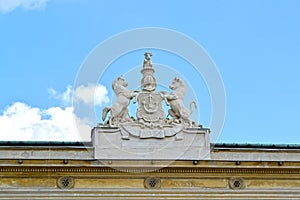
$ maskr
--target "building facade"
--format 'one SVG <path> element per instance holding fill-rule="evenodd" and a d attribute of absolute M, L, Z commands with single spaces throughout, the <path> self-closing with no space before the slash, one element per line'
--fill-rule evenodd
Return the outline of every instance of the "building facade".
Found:
<path fill-rule="evenodd" d="M 169 87 L 172 92 L 162 91 L 157 91 L 157 84 L 154 75 L 155 70 L 150 59 L 152 53 L 146 52 L 142 68 L 141 91 L 127 89 L 128 84 L 123 77 L 118 77 L 113 81 L 112 86 L 117 98 L 111 107 L 104 107 L 102 117 L 104 122 L 93 129 L 91 133 L 91 142 L 84 143 L 60 142 L 0 142 L 0 199 L 146 199 L 272 199 L 300 199 L 300 146 L 292 145 L 254 145 L 232 144 L 210 144 L 210 130 L 197 124 L 189 118 L 197 103 L 191 100 L 189 109 L 184 106 L 185 84 L 182 79 L 175 77 Z M 131 101 L 138 103 L 136 117 L 129 117 L 128 110 Z M 163 100 L 169 107 L 168 118 L 162 106 Z"/>
<path fill-rule="evenodd" d="M 151 199 L 235 199 L 300 199 L 300 146 L 286 145 L 253 145 L 231 144 L 218 144 L 212 145 L 209 160 L 176 160 L 172 161 L 162 160 L 113 160 L 107 159 L 103 160 L 95 159 L 93 152 L 93 143 L 70 143 L 54 142 L 50 143 L 36 142 L 1 142 L 0 153 L 0 199 L 116 199 L 140 199 L 144 198 Z"/>

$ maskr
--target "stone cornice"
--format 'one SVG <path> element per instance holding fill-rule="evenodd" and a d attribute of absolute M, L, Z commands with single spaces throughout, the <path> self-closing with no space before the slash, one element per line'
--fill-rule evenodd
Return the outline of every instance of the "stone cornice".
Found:
<path fill-rule="evenodd" d="M 41 166 L 43 167 L 35 167 L 29 166 L 31 167 L 18 166 L 14 167 L 11 166 L 7 167 L 0 167 L 0 173 L 53 173 L 81 174 L 89 173 L 92 174 L 97 174 L 101 175 L 102 173 L 107 175 L 108 174 L 122 175 L 130 173 L 133 174 L 143 173 L 166 174 L 172 174 L 172 173 L 180 175 L 180 174 L 184 174 L 185 177 L 188 174 L 300 174 L 300 169 L 282 168 L 221 168 L 192 168 L 184 167 L 186 168 L 172 167 L 168 167 L 159 169 L 152 167 L 147 168 L 145 167 L 139 168 L 129 167 L 131 168 L 119 167 L 112 168 L 108 167 L 50 167 L 52 166 L 47 167 Z"/>

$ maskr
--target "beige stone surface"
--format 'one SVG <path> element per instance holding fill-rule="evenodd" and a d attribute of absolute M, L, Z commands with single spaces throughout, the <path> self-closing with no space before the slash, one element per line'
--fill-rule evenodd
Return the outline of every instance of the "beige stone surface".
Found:
<path fill-rule="evenodd" d="M 168 198 L 177 199 L 189 198 L 194 199 L 230 199 L 234 198 L 239 199 L 295 199 L 300 198 L 300 162 L 290 162 L 280 166 L 274 162 L 264 162 L 258 161 L 244 162 L 239 165 L 232 161 L 216 161 L 208 160 L 195 163 L 192 161 L 175 161 L 164 167 L 166 161 L 159 161 L 152 163 L 148 160 L 112 160 L 112 162 L 106 161 L 100 164 L 96 165 L 96 161 L 86 160 L 72 160 L 68 164 L 64 164 L 58 160 L 47 160 L 47 165 L 44 165 L 45 160 L 25 160 L 21 165 L 15 160 L 0 160 L 0 199 L 107 199 L 111 198 L 128 199 L 164 199 Z M 58 186 L 57 182 L 62 177 L 69 177 L 74 181 L 74 185 L 70 188 L 62 188 Z M 145 180 L 149 177 L 153 177 L 158 180 L 159 187 L 154 189 L 145 186 Z M 238 180 L 237 185 L 241 184 L 243 187 L 234 188 L 230 183 Z"/>
<path fill-rule="evenodd" d="M 176 135 L 182 135 L 180 140 L 175 138 L 177 136 L 160 139 L 153 138 L 143 139 L 135 137 L 131 137 L 127 140 L 122 140 L 120 130 L 116 129 L 113 133 L 111 130 L 100 128 L 94 128 L 92 135 L 94 143 L 94 157 L 97 159 L 109 159 L 124 160 L 128 159 L 137 160 L 144 159 L 155 160 L 205 160 L 210 158 L 209 129 L 200 129 L 196 128 L 188 130 L 183 130 Z"/>
<path fill-rule="evenodd" d="M 93 149 L 89 147 L 33 147 L 20 146 L 16 147 L 2 146 L 0 150 L 0 199 L 124 199 L 212 199 L 300 199 L 300 153 L 298 149 L 279 149 L 247 148 L 241 149 L 215 148 L 210 152 L 211 158 L 207 160 L 187 160 L 111 159 L 93 159 Z M 69 180 L 75 184 L 68 187 L 59 187 L 58 180 Z M 150 177 L 154 178 L 157 188 L 152 188 L 145 184 L 145 180 Z"/>

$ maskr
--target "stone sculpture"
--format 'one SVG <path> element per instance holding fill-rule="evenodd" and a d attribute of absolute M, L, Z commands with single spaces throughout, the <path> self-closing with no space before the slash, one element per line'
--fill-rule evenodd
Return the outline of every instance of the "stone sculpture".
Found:
<path fill-rule="evenodd" d="M 137 91 L 135 90 L 131 91 L 126 88 L 128 85 L 124 79 L 120 77 L 113 81 L 112 87 L 117 97 L 117 101 L 113 104 L 111 108 L 107 107 L 103 109 L 102 120 L 104 121 L 107 116 L 108 112 L 110 112 L 109 120 L 105 123 L 109 126 L 115 126 L 119 128 L 121 133 L 122 139 L 128 139 L 132 136 L 142 138 L 161 138 L 173 136 L 176 136 L 176 140 L 182 140 L 182 130 L 187 127 L 197 126 L 190 118 L 192 111 L 192 105 L 193 103 L 196 109 L 196 104 L 193 100 L 190 104 L 190 111 L 184 105 L 185 85 L 182 79 L 176 78 L 175 77 L 169 88 L 173 91 L 169 94 L 165 91 L 156 92 L 157 85 L 154 75 L 155 70 L 152 64 L 151 57 L 152 55 L 149 51 L 144 54 L 145 57 L 141 71 L 143 76 L 141 80 L 141 87 L 142 91 Z M 136 119 L 128 116 L 128 107 L 132 98 L 134 98 L 134 103 L 138 103 L 138 107 L 136 115 Z M 172 119 L 168 120 L 162 105 L 163 100 L 170 108 L 168 112 Z"/>
<path fill-rule="evenodd" d="M 172 121 L 171 119 L 168 123 L 173 123 L 171 122 L 180 123 L 184 123 L 191 127 L 192 127 L 193 123 L 191 119 L 190 120 L 190 116 L 192 113 L 192 105 L 194 104 L 196 110 L 197 107 L 196 102 L 194 101 L 193 100 L 190 104 L 190 109 L 188 110 L 184 105 L 185 86 L 184 81 L 178 78 L 174 78 L 172 82 L 169 87 L 172 91 L 169 95 L 165 92 L 163 92 L 164 95 L 164 99 L 169 106 L 172 108 L 168 110 L 169 115 L 173 116 L 172 117 Z"/>
<path fill-rule="evenodd" d="M 145 68 L 152 67 L 152 63 L 151 59 L 152 53 L 148 52 L 145 52 L 144 57 L 145 55 L 144 63 L 143 64 L 143 68 Z"/>
<path fill-rule="evenodd" d="M 134 91 L 130 91 L 126 88 L 128 84 L 123 77 L 118 77 L 118 78 L 114 80 L 112 84 L 112 88 L 115 93 L 117 97 L 117 101 L 110 107 L 105 107 L 103 110 L 102 114 L 102 118 L 103 122 L 105 120 L 108 113 L 109 112 L 110 112 L 110 116 L 107 123 L 111 126 L 117 126 L 120 124 L 119 123 L 131 121 L 129 117 L 128 111 L 128 107 L 131 99 L 136 96 L 135 92 L 139 92 L 135 90 Z"/>
<path fill-rule="evenodd" d="M 171 91 L 158 91 L 156 80 L 154 76 L 155 70 L 152 64 L 151 59 L 152 53 L 146 52 L 141 72 L 142 74 L 140 91 L 130 90 L 127 89 L 127 84 L 124 78 L 120 77 L 113 81 L 112 87 L 117 97 L 116 101 L 111 107 L 103 108 L 103 122 L 110 112 L 109 119 L 104 124 L 100 124 L 92 130 L 92 134 L 94 150 L 94 158 L 101 160 L 140 160 L 144 161 L 149 160 L 152 162 L 156 160 L 170 161 L 179 160 L 192 160 L 196 161 L 204 159 L 210 159 L 210 143 L 209 136 L 210 130 L 197 124 L 190 119 L 192 111 L 192 106 L 196 107 L 196 103 L 192 101 L 189 109 L 184 106 L 184 99 L 186 88 L 183 80 L 175 77 L 169 87 Z M 131 100 L 137 104 L 137 110 L 135 118 L 128 116 L 128 110 Z M 167 116 L 163 106 L 164 101 L 168 107 L 169 105 L 168 114 L 171 119 Z M 152 165 L 155 168 L 159 165 Z"/>
<path fill-rule="evenodd" d="M 156 127 L 163 128 L 164 121 L 165 115 L 162 105 L 162 98 L 161 94 L 156 92 L 156 80 L 153 75 L 155 71 L 152 65 L 150 58 L 153 55 L 147 51 L 144 55 L 145 57 L 142 70 L 141 71 L 143 77 L 141 81 L 142 91 L 137 96 L 135 102 L 138 102 L 137 118 L 139 123 L 142 127 L 148 127 L 152 128 Z"/>

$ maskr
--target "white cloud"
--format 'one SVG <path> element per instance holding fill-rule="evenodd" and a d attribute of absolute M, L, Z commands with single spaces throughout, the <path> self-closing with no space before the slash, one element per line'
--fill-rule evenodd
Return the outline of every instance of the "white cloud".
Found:
<path fill-rule="evenodd" d="M 66 89 L 63 93 L 61 93 L 52 88 L 48 89 L 48 91 L 50 95 L 52 98 L 60 100 L 63 105 L 66 106 L 70 106 L 72 104 L 72 100 L 73 90 L 71 85 L 68 85 Z"/>
<path fill-rule="evenodd" d="M 59 107 L 53 107 L 46 109 L 35 108 L 20 102 L 17 102 L 12 105 L 6 109 L 0 117 L 0 140 L 5 141 L 90 141 L 90 135 L 91 127 L 87 125 L 88 123 L 74 115 L 72 107 L 67 107 L 63 109 Z"/>
<path fill-rule="evenodd" d="M 67 86 L 66 90 L 61 93 L 52 88 L 48 90 L 49 94 L 54 98 L 59 100 L 65 107 L 51 107 L 47 109 L 44 109 L 33 107 L 21 102 L 17 102 L 6 108 L 2 115 L 0 112 L 0 140 L 5 141 L 90 141 L 91 128 L 96 125 L 93 119 L 88 116 L 80 116 L 81 112 L 74 114 L 74 108 L 71 106 L 73 94 L 74 94 L 74 100 L 81 102 L 80 106 L 100 105 L 109 102 L 109 98 L 107 96 L 107 89 L 102 85 L 94 85 L 90 84 L 86 86 L 80 86 L 74 91 L 72 86 Z"/>
<path fill-rule="evenodd" d="M 86 85 L 88 86 L 84 86 L 82 85 L 76 88 L 74 92 L 74 97 L 73 101 L 78 102 L 82 102 L 88 105 L 96 106 L 100 106 L 104 103 L 108 103 L 109 101 L 108 95 L 107 97 L 108 92 L 105 86 L 98 84 L 99 85 L 91 84 Z"/>
<path fill-rule="evenodd" d="M 97 85 L 93 84 L 88 84 L 87 86 L 81 85 L 74 90 L 71 85 L 68 85 L 65 91 L 61 93 L 52 88 L 48 89 L 48 91 L 51 97 L 58 100 L 65 106 L 70 106 L 72 103 L 72 98 L 75 98 L 73 99 L 75 103 L 83 103 L 89 106 L 100 106 L 104 103 L 109 103 L 109 97 L 107 96 L 108 92 L 106 87 L 102 85 L 98 84 Z"/>
<path fill-rule="evenodd" d="M 44 9 L 48 0 L 0 0 L 0 12 L 6 13 L 12 11 L 18 7 L 22 7 L 29 10 L 34 10 L 39 9 L 37 10 Z"/>

